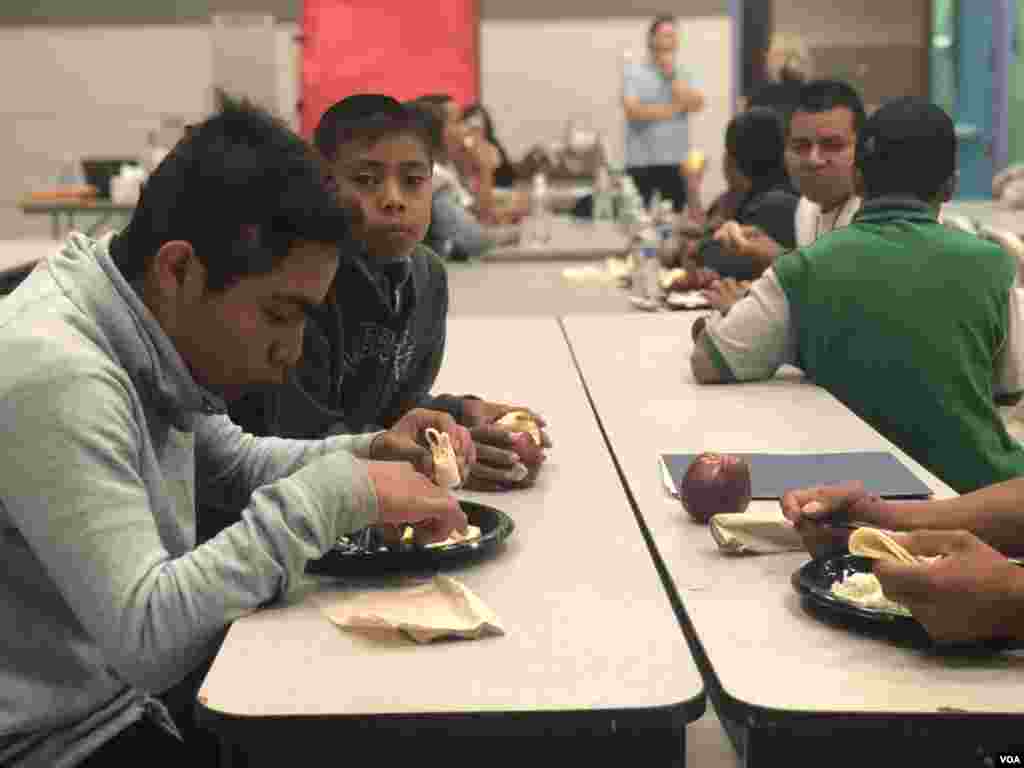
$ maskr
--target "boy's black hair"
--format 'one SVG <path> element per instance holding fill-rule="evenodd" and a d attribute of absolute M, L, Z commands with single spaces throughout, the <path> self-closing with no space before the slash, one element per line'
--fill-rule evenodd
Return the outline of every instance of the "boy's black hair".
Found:
<path fill-rule="evenodd" d="M 752 180 L 756 188 L 762 183 L 776 183 L 787 178 L 784 161 L 785 151 L 785 142 L 782 124 L 775 110 L 765 107 L 754 107 L 733 117 L 727 126 L 725 139 L 726 149 L 733 158 L 737 168 L 743 175 Z"/>
<path fill-rule="evenodd" d="M 322 116 L 314 132 L 314 143 L 318 151 L 329 160 L 334 159 L 340 146 L 354 142 L 362 142 L 373 144 L 386 137 L 401 135 L 413 136 L 421 141 L 431 163 L 436 152 L 434 130 L 421 111 L 399 102 L 392 97 L 380 94 L 357 94 L 348 97 L 331 106 Z"/>
<path fill-rule="evenodd" d="M 943 191 L 943 186 L 956 172 L 957 142 L 953 120 L 939 107 L 921 98 L 907 97 L 885 103 L 871 116 L 858 137 L 856 163 L 863 175 L 867 199 L 882 196 L 912 196 L 928 203 Z"/>
<path fill-rule="evenodd" d="M 839 108 L 847 108 L 853 113 L 855 133 L 859 134 L 863 128 L 866 120 L 866 114 L 862 99 L 856 90 L 849 84 L 844 81 L 831 79 L 819 79 L 804 83 L 800 88 L 796 106 L 792 112 L 820 113 Z"/>
<path fill-rule="evenodd" d="M 654 39 L 657 28 L 662 24 L 669 23 L 676 27 L 676 17 L 669 15 L 661 15 L 654 18 L 648 28 L 647 41 L 649 50 L 653 45 Z"/>
<path fill-rule="evenodd" d="M 221 292 L 244 277 L 272 272 L 299 241 L 334 243 L 347 239 L 349 232 L 344 213 L 336 204 L 321 169 L 321 163 L 312 148 L 283 123 L 245 100 L 239 102 L 224 96 L 218 114 L 191 128 L 147 179 L 129 225 L 111 241 L 110 252 L 113 260 L 128 282 L 139 280 L 162 245 L 175 239 L 190 243 L 207 270 L 207 291 Z"/>

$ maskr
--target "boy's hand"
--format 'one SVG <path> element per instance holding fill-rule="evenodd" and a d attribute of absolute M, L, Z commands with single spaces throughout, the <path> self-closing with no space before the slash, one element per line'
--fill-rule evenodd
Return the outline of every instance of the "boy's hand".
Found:
<path fill-rule="evenodd" d="M 495 403 L 483 400 L 463 399 L 464 421 L 471 426 L 471 434 L 476 444 L 478 460 L 472 471 L 468 487 L 473 490 L 501 490 L 526 487 L 533 484 L 546 457 L 543 450 L 553 445 L 545 429 L 547 423 L 541 416 L 527 407 Z M 529 435 L 495 423 L 499 419 L 512 411 L 524 411 L 535 421 L 540 429 L 542 444 L 538 447 Z"/>
<path fill-rule="evenodd" d="M 817 486 L 785 492 L 781 500 L 782 512 L 800 534 L 807 549 L 813 557 L 822 557 L 847 551 L 850 530 L 830 527 L 830 523 L 844 523 L 853 520 L 883 527 L 879 510 L 882 503 L 880 498 L 867 492 L 860 481 L 838 485 Z"/>
<path fill-rule="evenodd" d="M 702 290 L 703 295 L 707 298 L 713 308 L 725 316 L 734 304 L 738 302 L 746 293 L 749 288 L 749 282 L 739 283 L 733 278 L 728 277 L 721 280 L 714 280 L 709 287 Z"/>
<path fill-rule="evenodd" d="M 456 498 L 421 474 L 409 463 L 396 461 L 368 461 L 367 466 L 370 479 L 374 486 L 378 504 L 378 519 L 375 525 L 389 542 L 397 541 L 397 532 L 405 525 L 413 525 L 415 529 L 415 539 L 418 544 L 423 545 L 446 540 L 454 529 L 465 534 L 468 525 L 468 521 Z"/>
<path fill-rule="evenodd" d="M 944 556 L 928 565 L 911 566 L 879 561 L 872 566 L 886 596 L 906 606 L 936 643 L 956 643 L 986 640 L 995 638 L 1019 639 L 1022 634 L 1020 616 L 1024 611 L 1024 570 L 969 532 L 963 531 L 922 531 L 894 536 L 913 554 L 925 556 Z"/>
<path fill-rule="evenodd" d="M 460 477 L 466 479 L 477 459 L 476 447 L 468 429 L 457 424 L 449 414 L 418 408 L 408 412 L 389 430 L 380 434 L 373 442 L 370 453 L 372 459 L 386 461 L 407 461 L 428 478 L 433 478 L 434 470 L 432 454 L 426 443 L 424 431 L 430 427 L 449 434 L 457 459 Z"/>

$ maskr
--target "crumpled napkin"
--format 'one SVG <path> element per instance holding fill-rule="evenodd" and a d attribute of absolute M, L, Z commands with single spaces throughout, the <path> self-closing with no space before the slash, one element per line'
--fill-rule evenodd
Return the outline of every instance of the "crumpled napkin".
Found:
<path fill-rule="evenodd" d="M 486 635 L 502 635 L 506 632 L 498 617 L 477 595 L 456 579 L 443 575 L 436 575 L 429 582 L 399 589 L 388 589 L 336 597 L 321 601 L 320 608 L 329 620 L 344 629 L 373 631 L 392 630 L 403 632 L 419 643 L 427 643 L 442 637 L 457 637 L 469 639 L 478 639 Z"/>
<path fill-rule="evenodd" d="M 710 520 L 709 525 L 712 536 L 722 551 L 737 554 L 763 554 L 796 551 L 802 551 L 804 547 L 801 536 L 780 511 L 748 511 L 743 513 L 714 515 Z"/>

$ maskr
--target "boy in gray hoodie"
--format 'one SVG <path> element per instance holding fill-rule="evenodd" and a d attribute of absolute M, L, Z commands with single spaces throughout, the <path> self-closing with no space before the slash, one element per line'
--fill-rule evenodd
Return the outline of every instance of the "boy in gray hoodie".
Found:
<path fill-rule="evenodd" d="M 324 555 L 339 536 L 366 526 L 413 523 L 422 542 L 441 540 L 467 523 L 455 499 L 429 481 L 430 454 L 416 439 L 428 425 L 451 433 L 462 463 L 472 463 L 475 454 L 469 433 L 444 414 L 415 409 L 387 431 L 309 441 L 254 438 L 226 419 L 226 404 L 254 386 L 279 384 L 299 357 L 307 312 L 322 302 L 338 266 L 338 245 L 349 233 L 311 150 L 286 127 L 253 107 L 226 102 L 221 112 L 188 134 L 150 177 L 129 227 L 114 238 L 97 241 L 73 233 L 61 251 L 42 263 L 0 306 L 0 455 L 0 623 L 5 629 L 0 651 L 0 764 L 19 766 L 108 765 L 125 756 L 136 762 L 160 756 L 194 758 L 160 698 L 211 657 L 229 622 L 285 595 L 302 575 L 306 561 Z M 195 485 L 224 504 L 244 504 L 241 519 L 201 546 L 195 546 Z"/>

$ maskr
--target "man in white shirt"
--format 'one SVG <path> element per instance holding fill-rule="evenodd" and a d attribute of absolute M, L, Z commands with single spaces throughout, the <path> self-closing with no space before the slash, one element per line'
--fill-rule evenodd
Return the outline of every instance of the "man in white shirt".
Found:
<path fill-rule="evenodd" d="M 786 162 L 788 172 L 801 197 L 795 215 L 797 247 L 806 247 L 822 235 L 849 224 L 862 204 L 854 189 L 854 159 L 857 136 L 867 119 L 861 98 L 849 84 L 836 80 L 817 80 L 803 85 L 800 90 L 799 102 L 791 117 L 787 131 Z M 727 222 L 714 236 L 740 256 L 747 256 L 756 263 L 771 263 L 783 250 L 782 246 L 760 229 Z M 706 292 L 714 308 L 725 314 L 744 291 L 732 281 L 721 281 Z"/>

